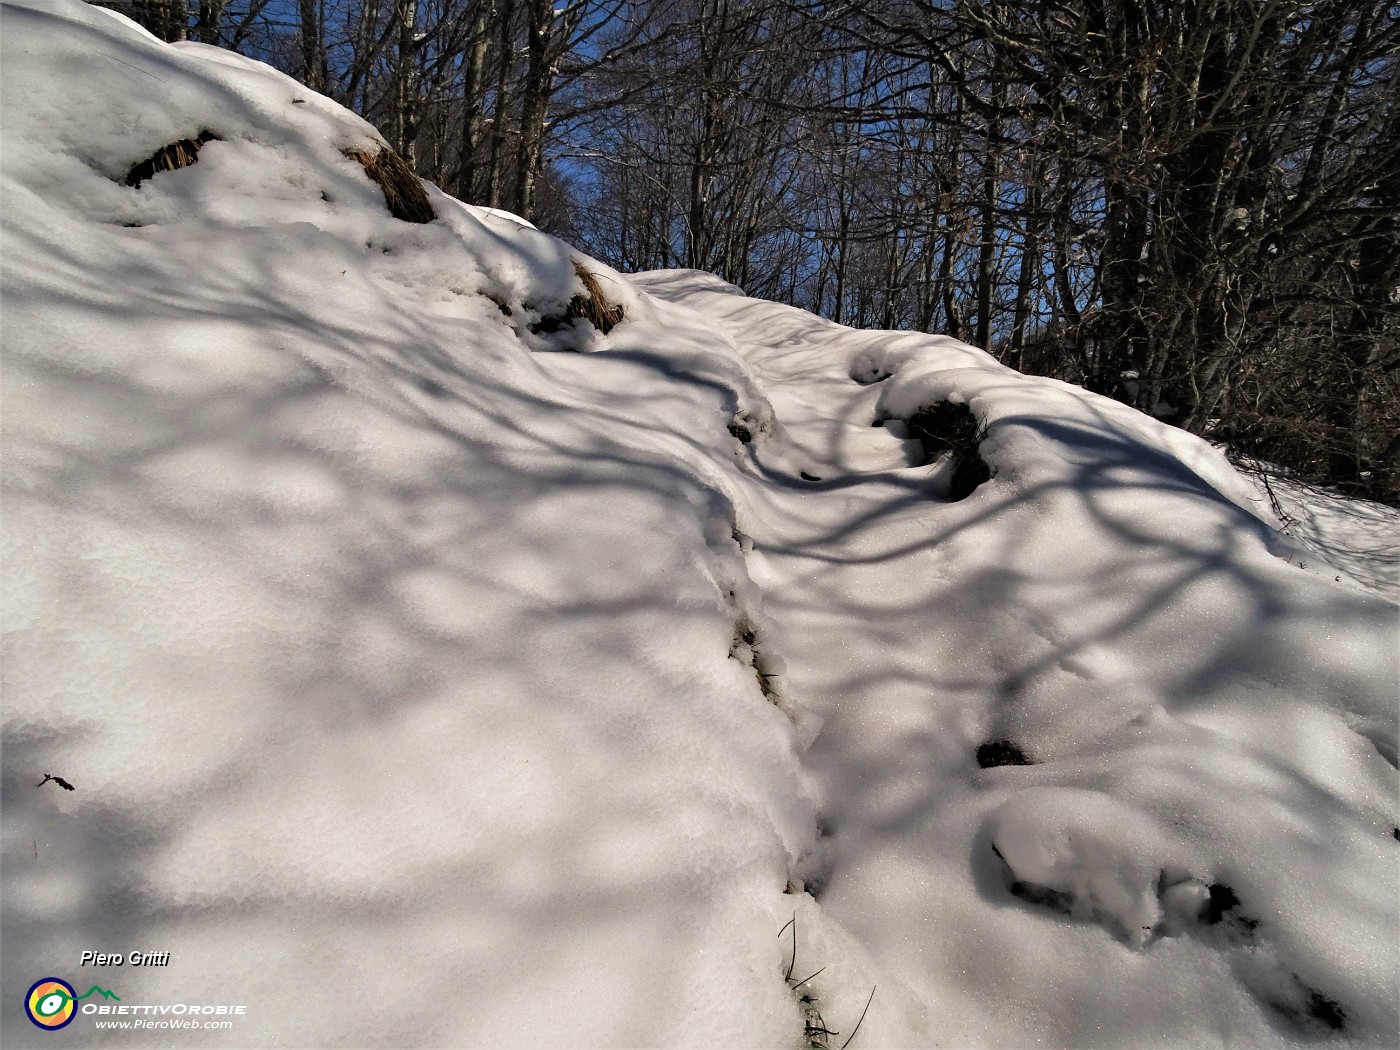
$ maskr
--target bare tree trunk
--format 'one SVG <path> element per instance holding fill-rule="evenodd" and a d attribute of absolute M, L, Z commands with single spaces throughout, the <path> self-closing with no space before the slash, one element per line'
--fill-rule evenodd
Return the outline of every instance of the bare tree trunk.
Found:
<path fill-rule="evenodd" d="M 324 0 L 299 0 L 299 28 L 302 64 L 302 80 L 314 90 L 322 93 L 327 90 L 329 79 L 324 32 Z"/>
<path fill-rule="evenodd" d="M 168 16 L 166 41 L 179 41 L 187 39 L 188 31 L 189 8 L 186 0 L 168 0 Z"/>
<path fill-rule="evenodd" d="M 203 43 L 214 45 L 219 44 L 219 35 L 222 25 L 227 4 L 227 0 L 200 0 L 197 27 L 198 40 Z"/>
<path fill-rule="evenodd" d="M 1327 420 L 1337 436 L 1329 458 L 1329 473 L 1334 481 L 1349 483 L 1360 482 L 1364 463 L 1373 460 L 1374 488 L 1381 496 L 1400 498 L 1400 435 L 1383 449 L 1367 450 L 1362 424 L 1367 390 L 1383 366 L 1383 350 L 1388 332 L 1391 340 L 1392 370 L 1400 369 L 1400 355 L 1395 350 L 1395 332 L 1400 329 L 1400 313 L 1393 292 L 1400 284 L 1400 190 L 1391 182 L 1376 189 L 1377 216 L 1366 236 L 1359 242 L 1354 270 L 1354 306 L 1338 346 L 1345 368 L 1346 384 L 1329 402 Z M 1400 415 L 1400 405 L 1391 404 L 1391 416 Z"/>
<path fill-rule="evenodd" d="M 992 120 L 986 130 L 986 145 L 981 198 L 982 218 L 979 241 L 976 294 L 977 324 L 975 338 L 976 345 L 990 351 L 993 337 L 993 320 L 992 316 L 997 239 L 999 226 L 999 196 L 1001 181 L 1001 148 L 998 142 L 1001 132 L 999 121 Z M 1005 92 L 998 70 L 993 68 L 992 106 L 999 109 L 1004 103 Z"/>
<path fill-rule="evenodd" d="M 946 330 L 947 334 L 955 338 L 963 338 L 965 331 L 964 318 L 957 299 L 957 289 L 953 274 L 953 269 L 958 250 L 958 240 L 956 234 L 950 224 L 943 238 L 939 278 L 942 294 Z"/>
<path fill-rule="evenodd" d="M 488 24 L 496 8 L 493 0 L 477 0 L 473 3 L 469 46 L 464 59 L 463 84 L 464 102 L 458 184 L 459 195 L 468 200 L 475 199 L 478 195 L 480 160 L 478 156 L 484 135 L 484 92 L 488 46 Z"/>
<path fill-rule="evenodd" d="M 1012 329 L 1008 347 L 1008 363 L 1019 370 L 1023 368 L 1026 331 L 1030 313 L 1032 290 L 1039 284 L 1041 263 L 1040 256 L 1040 170 L 1033 167 L 1026 180 L 1024 206 L 1024 232 L 1022 236 Z"/>
<path fill-rule="evenodd" d="M 417 0 L 396 0 L 394 17 L 398 30 L 398 51 L 394 82 L 394 119 L 396 135 L 396 150 L 412 169 L 415 165 L 415 154 L 419 101 L 417 97 L 418 43 L 416 36 Z"/>
<path fill-rule="evenodd" d="M 509 110 L 507 101 L 510 78 L 514 65 L 514 30 L 515 0 L 502 0 L 499 21 L 497 77 L 488 163 L 487 206 L 500 208 L 507 152 L 506 141 Z"/>
<path fill-rule="evenodd" d="M 554 76 L 551 32 L 554 16 L 552 0 L 526 0 L 527 34 L 527 65 L 522 97 L 522 106 L 516 160 L 515 209 L 523 218 L 530 219 L 534 216 L 537 184 L 542 165 L 546 118 L 552 93 Z"/>

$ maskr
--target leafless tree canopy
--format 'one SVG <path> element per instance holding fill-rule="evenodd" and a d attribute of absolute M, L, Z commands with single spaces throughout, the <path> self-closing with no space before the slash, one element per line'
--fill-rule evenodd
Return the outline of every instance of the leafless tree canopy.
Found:
<path fill-rule="evenodd" d="M 1016 367 L 1084 385 L 1303 476 L 1393 501 L 1400 498 L 1400 80 L 1400 6 L 1352 0 L 1041 0 L 791 0 L 125 0 L 108 2 L 166 39 L 190 38 L 231 47 L 275 64 L 376 122 L 415 171 L 468 201 L 515 210 L 621 268 L 692 266 L 853 326 L 940 330 L 982 345 Z"/>

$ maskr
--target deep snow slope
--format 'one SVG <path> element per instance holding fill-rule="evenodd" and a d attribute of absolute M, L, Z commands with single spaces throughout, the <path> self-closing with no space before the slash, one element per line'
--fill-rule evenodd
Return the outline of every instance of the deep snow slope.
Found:
<path fill-rule="evenodd" d="M 27 987 L 45 975 L 112 989 L 125 1004 L 244 1004 L 231 1031 L 100 1031 L 79 1015 L 65 1039 L 101 1045 L 783 1045 L 802 1025 L 780 970 L 789 868 L 814 837 L 792 720 L 766 699 L 736 642 L 737 623 L 760 620 L 721 478 L 737 470 L 731 419 L 765 412 L 736 357 L 686 312 L 644 300 L 597 266 L 633 319 L 614 332 L 594 384 L 577 385 L 549 348 L 597 333 L 530 334 L 580 290 L 566 245 L 434 195 L 436 223 L 401 223 L 345 149 L 376 144 L 373 128 L 269 69 L 198 46 L 168 48 L 100 9 L 49 2 L 3 8 L 5 614 L 3 1045 L 53 1045 L 19 1009 Z M 161 146 L 205 131 L 217 134 L 192 166 L 126 189 L 121 174 Z M 79 967 L 82 950 L 170 952 L 162 969 Z M 34 786 L 49 771 L 77 789 Z"/>
<path fill-rule="evenodd" d="M 1335 565 L 1284 534 L 1253 487 L 1208 446 L 1105 399 L 1004 369 L 978 350 L 938 337 L 847 330 L 687 271 L 622 277 L 534 230 L 430 190 L 434 223 L 397 221 L 348 150 L 378 148 L 375 129 L 268 68 L 200 45 L 164 46 L 115 15 L 73 2 L 2 6 L 4 680 L 0 1039 L 7 1046 L 792 1046 L 822 1018 L 842 1045 L 875 990 L 854 1046 L 1395 1044 L 1399 1001 L 1396 606 L 1368 589 L 1363 558 Z M 968 404 L 987 427 L 981 450 L 996 475 L 961 502 L 900 421 L 941 400 Z M 113 990 L 129 1013 L 84 1013 L 56 1037 L 25 1017 L 26 989 L 45 976 Z M 564 319 L 582 261 L 627 316 L 607 335 Z M 177 1003 L 242 1005 L 230 1029 L 97 1029 L 107 1019 L 164 1023 Z M 212 132 L 195 165 L 125 188 L 120 177 L 162 145 Z M 82 951 L 171 953 L 165 967 L 80 966 Z M 1032 764 L 980 766 L 998 740 Z"/>
<path fill-rule="evenodd" d="M 1334 1036 L 1384 1045 L 1397 1039 L 1396 609 L 1263 521 L 1268 503 L 1210 447 L 1128 409 L 1055 382 L 1023 377 L 948 339 L 847 330 L 783 306 L 746 299 L 706 275 L 658 273 L 640 286 L 702 311 L 738 343 L 792 439 L 825 466 L 795 500 L 776 487 L 755 497 L 751 570 L 764 593 L 793 689 L 826 721 L 805 761 L 817 782 L 823 838 L 804 868 L 823 917 L 852 934 L 875 958 L 886 1009 L 875 1044 L 1254 1045 Z M 968 403 L 989 430 L 981 450 L 997 474 L 962 502 L 945 502 L 946 469 L 910 464 L 909 442 L 880 442 L 917 408 L 945 399 Z M 995 740 L 1016 744 L 1035 764 L 979 767 L 978 748 Z"/>

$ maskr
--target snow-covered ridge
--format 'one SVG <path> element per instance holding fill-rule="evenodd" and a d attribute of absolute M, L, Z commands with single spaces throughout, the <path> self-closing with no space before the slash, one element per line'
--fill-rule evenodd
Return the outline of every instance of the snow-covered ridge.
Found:
<path fill-rule="evenodd" d="M 1211 447 L 1122 406 L 1055 382 L 1020 376 L 944 339 L 846 330 L 787 308 L 659 275 L 645 283 L 721 319 L 759 375 L 790 435 L 844 467 L 823 472 L 846 506 L 812 507 L 761 541 L 765 590 L 799 695 L 821 697 L 825 728 L 804 760 L 817 781 L 824 834 L 810 868 L 824 915 L 860 932 L 885 967 L 926 990 L 924 1030 L 950 1034 L 952 1044 L 1173 1045 L 1289 1042 L 1339 1030 L 1355 1041 L 1385 1043 L 1396 1035 L 1396 611 L 1269 523 L 1266 500 Z M 938 467 L 907 466 L 872 437 L 939 400 L 967 404 L 988 429 L 980 449 L 996 476 L 962 503 L 928 506 L 946 484 Z M 1045 937 L 1046 917 L 1060 912 L 1084 923 Z"/>
<path fill-rule="evenodd" d="M 641 298 L 622 277 L 588 261 L 630 318 L 607 339 L 608 362 L 537 351 L 603 343 L 592 330 L 531 333 L 581 290 L 567 245 L 432 192 L 437 221 L 419 226 L 392 219 L 378 189 L 342 151 L 381 141 L 363 121 L 267 68 L 205 48 L 161 45 L 117 16 L 76 3 L 4 7 L 4 428 L 6 584 L 4 1002 L 15 1005 L 38 976 L 79 977 L 80 950 L 168 949 L 168 968 L 103 974 L 124 1002 L 239 1002 L 249 1010 L 232 1032 L 190 1036 L 234 1045 L 425 1044 L 667 1044 L 685 1040 L 702 1014 L 707 1039 L 778 1044 L 802 1027 L 779 967 L 789 869 L 814 835 L 797 759 L 798 730 L 732 651 L 740 624 L 764 627 L 721 480 L 736 469 L 732 419 L 767 414 L 733 349 L 690 313 Z M 207 129 L 216 134 L 192 166 L 125 188 L 120 176 L 159 147 Z M 99 1032 L 81 1016 L 68 1037 L 143 1046 L 151 1037 Z M 5 1045 L 47 1038 L 7 1005 Z M 66 776 L 76 792 L 35 791 L 31 768 Z"/>
<path fill-rule="evenodd" d="M 435 222 L 402 223 L 347 151 L 378 148 L 375 128 L 268 67 L 201 45 L 166 46 L 107 10 L 37 0 L 0 6 L 5 627 L 3 714 L 3 1044 L 52 1042 L 15 1007 L 40 976 L 89 985 L 82 950 L 170 952 L 169 966 L 102 971 L 123 1003 L 244 1003 L 232 1030 L 179 1032 L 178 1045 L 798 1046 L 815 1008 L 844 1041 L 876 988 L 854 1050 L 863 1046 L 1288 1044 L 1325 1036 L 1382 1046 L 1397 1038 L 1396 608 L 1284 538 L 1247 482 L 1207 445 L 1080 389 L 1019 375 L 954 339 L 848 330 L 689 271 L 623 276 L 519 221 L 429 191 Z M 902 422 L 938 401 L 966 404 L 987 429 L 980 451 L 996 475 L 959 503 Z M 626 319 L 608 333 L 558 321 L 581 288 L 575 263 L 593 272 Z M 193 165 L 124 187 L 121 175 L 163 145 L 212 132 Z M 100 1031 L 81 1014 L 65 1036 L 75 1045 L 177 1045 L 171 1033 Z"/>

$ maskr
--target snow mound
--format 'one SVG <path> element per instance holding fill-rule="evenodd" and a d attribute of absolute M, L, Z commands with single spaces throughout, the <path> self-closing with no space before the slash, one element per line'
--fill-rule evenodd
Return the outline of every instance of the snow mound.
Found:
<path fill-rule="evenodd" d="M 1150 816 L 1102 793 L 1070 788 L 1042 788 L 1019 793 L 1000 806 L 991 819 L 990 836 L 994 851 L 1007 863 L 1021 895 L 1054 902 L 1062 898 L 1070 913 L 1105 920 L 1133 946 L 1145 946 L 1164 918 L 1158 892 L 1167 858 L 1175 851 L 1164 830 Z"/>
<path fill-rule="evenodd" d="M 520 221 L 427 190 L 433 222 L 397 220 L 355 156 L 383 148 L 374 127 L 263 65 L 200 45 L 165 46 L 118 15 L 71 0 L 0 5 L 3 213 L 4 718 L 0 995 L 13 1007 L 45 975 L 91 985 L 82 950 L 169 952 L 168 965 L 101 971 L 123 1004 L 242 1003 L 234 1029 L 181 1032 L 181 1045 L 790 1046 L 816 1015 L 862 1045 L 1288 1045 L 1334 1034 L 1359 1045 L 1394 1045 L 1400 988 L 1396 605 L 1359 587 L 1274 521 L 1266 500 L 1207 444 L 1082 390 L 1020 375 L 955 339 L 843 328 L 692 271 L 623 276 Z M 987 475 L 958 501 L 917 420 L 942 404 L 965 406 Z M 149 1045 L 151 1032 L 103 1030 L 83 1011 L 64 1037 L 76 1045 Z M 126 186 L 126 172 L 172 143 L 203 142 L 192 162 Z M 574 306 L 594 283 L 624 319 L 603 333 Z M 2 1015 L 4 1045 L 40 1045 L 47 1037 L 14 1008 Z"/>
<path fill-rule="evenodd" d="M 786 697 L 740 537 L 740 482 L 759 456 L 785 454 L 770 409 L 733 347 L 697 316 L 639 294 L 626 278 L 543 233 L 428 190 L 435 221 L 400 222 L 350 151 L 382 148 L 372 126 L 265 66 L 203 46 L 164 46 L 120 16 L 74 1 L 3 6 L 4 555 L 3 1000 L 12 1005 L 47 974 L 89 987 L 80 952 L 169 951 L 169 965 L 97 973 L 125 1004 L 230 1003 L 247 1007 L 229 1032 L 182 1032 L 189 1045 L 576 1045 L 782 1044 L 802 1029 L 775 935 L 790 914 L 789 875 L 815 833 L 797 753 L 811 733 Z M 625 316 L 607 335 L 568 315 L 583 264 Z M 208 130 L 194 163 L 124 186 L 131 165 Z M 162 1033 L 101 1031 L 82 1013 L 66 1033 L 73 1044 L 147 1045 Z M 48 1036 L 7 1007 L 3 1044 L 36 1045 Z M 45 771 L 65 777 L 77 790 L 36 789 Z M 738 417 L 751 421 L 748 445 L 729 430 Z"/>
<path fill-rule="evenodd" d="M 800 868 L 826 919 L 852 932 L 881 967 L 880 988 L 898 983 L 925 1005 L 922 1019 L 875 1017 L 861 1036 L 889 1045 L 1287 1045 L 1337 1033 L 1359 1045 L 1392 1045 L 1400 1034 L 1393 1005 L 1400 996 L 1400 780 L 1395 767 L 1400 609 L 1346 579 L 1362 568 L 1329 565 L 1326 550 L 1304 547 L 1259 490 L 1210 445 L 1114 402 L 1061 383 L 1022 375 L 947 337 L 849 330 L 790 308 L 745 298 L 701 280 L 646 275 L 643 287 L 713 316 L 763 378 L 779 420 L 829 489 L 774 508 L 753 537 L 791 687 L 815 707 L 825 726 L 804 760 L 817 786 L 821 836 Z M 958 501 L 927 430 L 945 406 L 963 406 L 978 426 L 977 453 L 992 475 Z"/>

